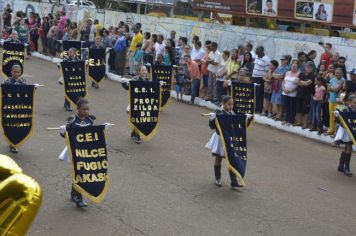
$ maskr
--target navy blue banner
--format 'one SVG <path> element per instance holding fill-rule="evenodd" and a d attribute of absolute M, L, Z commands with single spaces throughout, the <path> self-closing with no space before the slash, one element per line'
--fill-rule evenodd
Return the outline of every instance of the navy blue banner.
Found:
<path fill-rule="evenodd" d="M 83 98 L 87 95 L 86 89 L 85 66 L 85 62 L 83 61 L 63 61 L 60 63 L 61 67 L 62 75 L 64 84 L 65 94 L 65 98 L 70 101 L 75 106 L 79 98 Z"/>
<path fill-rule="evenodd" d="M 339 119 L 341 123 L 344 128 L 348 133 L 354 144 L 356 145 L 356 112 L 352 112 L 344 111 L 343 112 L 339 112 Z"/>
<path fill-rule="evenodd" d="M 61 58 L 66 58 L 68 55 L 68 50 L 71 48 L 75 48 L 76 50 L 76 56 L 79 58 L 81 58 L 81 51 L 82 45 L 81 41 L 64 40 L 63 42 L 62 40 L 62 45 Z"/>
<path fill-rule="evenodd" d="M 216 115 L 216 126 L 218 129 L 222 143 L 223 143 L 227 161 L 228 167 L 240 180 L 239 182 L 244 185 L 243 179 L 245 175 L 247 160 L 247 151 L 246 128 L 246 115 Z"/>
<path fill-rule="evenodd" d="M 24 143 L 28 138 L 30 138 L 33 132 L 34 114 L 34 99 L 35 89 L 33 85 L 11 85 L 1 84 L 1 97 L 2 95 L 1 104 L 1 123 L 4 134 L 6 140 L 10 145 L 14 147 L 18 147 Z"/>
<path fill-rule="evenodd" d="M 22 74 L 24 70 L 24 57 L 25 49 L 24 44 L 15 42 L 5 41 L 3 45 L 3 55 L 2 68 L 2 72 L 5 77 L 10 77 L 12 76 L 11 71 L 12 67 L 15 63 L 20 65 L 22 69 Z"/>
<path fill-rule="evenodd" d="M 129 85 L 130 91 L 129 90 L 130 99 L 129 122 L 135 131 L 146 140 L 148 140 L 154 136 L 157 132 L 158 128 L 160 113 L 161 94 L 160 89 L 160 83 L 156 81 L 137 81 L 131 80 Z"/>
<path fill-rule="evenodd" d="M 255 89 L 254 84 L 252 84 L 242 83 L 237 81 L 233 81 L 231 87 L 231 91 L 232 97 L 234 101 L 234 107 L 233 109 L 236 114 L 249 114 L 254 115 L 255 109 Z"/>
<path fill-rule="evenodd" d="M 108 158 L 104 131 L 106 126 L 101 125 L 97 126 L 77 127 L 67 128 L 66 139 L 73 165 L 72 179 L 74 184 L 73 187 L 79 192 L 88 198 L 95 202 L 101 202 L 107 193 L 109 185 L 108 166 Z"/>
<path fill-rule="evenodd" d="M 89 67 L 88 71 L 89 77 L 94 83 L 98 84 L 105 78 L 106 72 L 106 49 L 102 48 L 104 49 L 89 49 L 89 61 L 88 63 Z"/>
<path fill-rule="evenodd" d="M 172 66 L 164 65 L 153 65 L 151 68 L 151 77 L 152 81 L 161 81 L 165 83 L 162 86 L 162 98 L 161 107 L 163 108 L 169 103 L 170 99 L 171 88 L 172 80 L 173 67 Z"/>

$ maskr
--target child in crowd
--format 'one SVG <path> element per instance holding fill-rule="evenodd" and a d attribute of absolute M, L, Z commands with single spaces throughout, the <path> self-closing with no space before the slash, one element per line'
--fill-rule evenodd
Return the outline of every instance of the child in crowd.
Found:
<path fill-rule="evenodd" d="M 67 124 L 60 127 L 60 133 L 62 137 L 65 137 L 65 133 L 68 128 L 79 127 L 83 127 L 92 126 L 94 123 L 95 117 L 89 114 L 90 109 L 88 100 L 81 98 L 80 98 L 77 103 L 77 114 L 69 117 L 67 120 Z M 76 205 L 79 208 L 87 207 L 88 205 L 83 199 L 82 195 L 72 187 L 74 186 L 72 185 L 71 195 L 71 199 Z"/>
<path fill-rule="evenodd" d="M 210 139 L 206 146 L 206 148 L 210 150 L 215 158 L 214 166 L 215 180 L 215 185 L 219 187 L 223 186 L 222 185 L 221 180 L 221 167 L 222 159 L 225 158 L 224 146 L 220 139 L 218 131 L 216 129 L 215 120 L 217 115 L 235 115 L 233 110 L 234 102 L 231 96 L 224 96 L 222 100 L 222 110 L 218 110 L 210 116 L 209 123 L 210 128 L 216 130 Z M 233 189 L 238 187 L 242 187 L 238 182 L 235 174 L 231 171 L 229 171 L 231 182 L 231 188 Z"/>
<path fill-rule="evenodd" d="M 322 105 L 325 101 L 326 96 L 326 91 L 325 82 L 321 75 L 319 75 L 316 79 L 315 92 L 314 96 L 312 98 L 312 108 L 313 106 L 312 113 L 313 111 L 312 120 L 313 128 L 309 130 L 311 131 L 318 131 L 318 135 L 320 135 L 323 133 L 322 114 Z"/>
<path fill-rule="evenodd" d="M 155 65 L 165 65 L 163 58 L 164 58 L 163 54 L 158 54 L 157 57 L 157 61 L 156 59 Z"/>
<path fill-rule="evenodd" d="M 263 114 L 269 116 L 267 117 L 272 117 L 272 105 L 271 100 L 272 94 L 272 90 L 273 74 L 279 65 L 277 61 L 276 60 L 272 60 L 269 66 L 269 70 L 265 75 L 263 79 L 265 81 L 264 86 L 264 112 Z"/>
<path fill-rule="evenodd" d="M 183 67 L 179 66 L 178 69 L 178 71 L 176 75 L 176 89 L 177 97 L 178 101 L 183 102 L 183 99 L 184 85 L 188 78 L 184 72 Z"/>
<path fill-rule="evenodd" d="M 142 48 L 142 43 L 137 43 L 136 48 L 136 50 L 134 54 L 134 60 L 135 62 L 134 61 L 135 70 L 133 71 L 137 71 L 139 67 L 143 64 L 144 50 Z"/>

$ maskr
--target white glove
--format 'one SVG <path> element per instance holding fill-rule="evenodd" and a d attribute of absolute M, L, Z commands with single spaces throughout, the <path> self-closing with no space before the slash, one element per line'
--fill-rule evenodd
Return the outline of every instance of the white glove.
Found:
<path fill-rule="evenodd" d="M 215 119 L 216 117 L 216 113 L 210 113 L 209 120 L 211 121 Z"/>
<path fill-rule="evenodd" d="M 110 128 L 108 127 L 114 126 L 114 124 L 108 123 L 104 123 L 105 127 L 106 130 Z"/>
<path fill-rule="evenodd" d="M 37 88 L 41 85 L 37 83 L 36 83 L 34 84 L 33 84 L 35 88 Z"/>
<path fill-rule="evenodd" d="M 334 111 L 335 118 L 336 117 L 340 116 L 339 115 L 339 111 Z"/>
<path fill-rule="evenodd" d="M 146 63 L 145 66 L 151 67 L 151 63 Z"/>
<path fill-rule="evenodd" d="M 254 83 L 255 88 L 256 86 L 260 86 L 260 84 L 256 83 Z"/>
<path fill-rule="evenodd" d="M 253 115 L 251 114 L 247 113 L 245 114 L 247 119 L 249 119 L 253 117 Z"/>
<path fill-rule="evenodd" d="M 228 80 L 227 83 L 229 87 L 232 85 L 232 81 L 230 80 Z"/>
<path fill-rule="evenodd" d="M 64 135 L 66 131 L 66 127 L 67 126 L 63 125 L 59 127 L 61 129 L 59 129 L 61 134 Z"/>
<path fill-rule="evenodd" d="M 166 82 L 162 81 L 160 81 L 160 85 L 162 86 L 166 84 Z"/>

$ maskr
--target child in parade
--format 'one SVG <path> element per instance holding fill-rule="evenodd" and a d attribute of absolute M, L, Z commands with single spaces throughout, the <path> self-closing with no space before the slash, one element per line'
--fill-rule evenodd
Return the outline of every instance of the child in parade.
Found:
<path fill-rule="evenodd" d="M 353 175 L 351 171 L 350 170 L 350 163 L 352 152 L 352 147 L 353 143 L 352 139 L 346 130 L 341 124 L 338 129 L 335 137 L 335 141 L 340 141 L 344 143 L 345 145 L 345 149 L 341 153 L 341 155 L 339 161 L 338 172 L 342 172 L 346 175 L 351 177 Z M 356 96 L 352 93 L 349 97 L 347 93 L 342 103 L 346 106 L 340 111 L 345 112 L 356 112 Z M 339 117 L 339 110 L 335 110 L 335 117 Z"/>
<path fill-rule="evenodd" d="M 178 71 L 176 75 L 176 87 L 177 99 L 179 102 L 183 102 L 183 98 L 184 86 L 185 82 L 189 79 L 188 78 L 184 72 L 183 67 L 179 66 L 178 69 Z"/>
<path fill-rule="evenodd" d="M 60 133 L 62 137 L 65 137 L 65 133 L 68 128 L 77 127 L 86 127 L 91 126 L 93 125 L 96 118 L 89 113 L 90 111 L 89 104 L 88 100 L 84 99 L 85 98 L 80 98 L 77 103 L 77 114 L 75 115 L 70 116 L 67 120 L 67 124 L 60 127 Z M 83 196 L 77 191 L 72 186 L 71 195 L 71 200 L 77 204 L 75 205 L 79 208 L 87 207 L 89 205 L 83 200 Z M 69 159 L 68 157 L 65 159 Z"/>
<path fill-rule="evenodd" d="M 22 72 L 22 69 L 20 65 L 18 64 L 14 64 L 11 69 L 11 72 L 12 76 L 8 78 L 8 79 L 4 81 L 4 84 L 13 85 L 26 85 L 26 80 L 21 76 Z M 10 152 L 14 153 L 18 153 L 18 149 L 10 145 Z M 36 88 L 38 85 L 38 84 L 34 84 Z"/>
<path fill-rule="evenodd" d="M 216 115 L 235 115 L 235 112 L 233 110 L 234 102 L 231 96 L 224 96 L 222 100 L 222 109 L 217 111 L 210 116 L 209 120 L 209 124 L 210 128 L 216 130 L 210 139 L 206 146 L 206 148 L 210 150 L 215 158 L 214 166 L 215 180 L 215 185 L 219 187 L 223 186 L 222 185 L 221 180 L 221 163 L 223 158 L 225 158 L 224 148 L 219 136 L 219 132 L 217 131 L 215 123 Z M 238 187 L 243 187 L 238 182 L 235 174 L 231 171 L 229 171 L 231 182 L 231 188 L 234 189 Z"/>
<path fill-rule="evenodd" d="M 77 61 L 81 60 L 76 56 L 76 49 L 74 48 L 70 48 L 68 51 L 67 57 L 62 61 Z M 71 106 L 70 108 L 70 103 L 66 98 L 64 102 L 64 107 L 66 110 L 67 111 L 71 112 L 72 110 Z M 58 83 L 62 85 L 63 85 L 63 79 L 61 75 L 58 80 Z"/>
<path fill-rule="evenodd" d="M 148 72 L 146 66 L 142 65 L 139 68 L 138 75 L 132 78 L 131 80 L 144 81 L 149 81 L 148 74 Z M 139 134 L 138 134 L 133 130 L 131 133 L 131 138 L 134 142 L 138 144 L 142 143 L 142 140 Z M 122 83 L 123 88 L 127 90 L 129 90 L 129 81 Z M 129 110 L 129 107 L 128 108 Z M 128 110 L 127 111 L 128 113 Z"/>

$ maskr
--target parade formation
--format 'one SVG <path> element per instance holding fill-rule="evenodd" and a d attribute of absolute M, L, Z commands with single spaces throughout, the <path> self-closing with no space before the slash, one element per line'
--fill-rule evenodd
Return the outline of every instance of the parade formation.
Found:
<path fill-rule="evenodd" d="M 38 142 L 37 139 L 30 140 L 33 134 L 40 130 L 46 130 L 47 139 L 64 147 L 60 153 L 47 150 L 50 162 L 55 162 L 57 157 L 67 178 L 58 179 L 56 183 L 67 187 L 63 192 L 70 193 L 68 197 L 84 214 L 105 204 L 111 188 L 119 192 L 122 181 L 112 177 L 118 170 L 110 163 L 119 161 L 115 157 L 113 145 L 118 145 L 119 136 L 114 138 L 109 133 L 120 128 L 120 138 L 123 130 L 129 130 L 134 147 L 131 150 L 141 152 L 140 158 L 145 159 L 145 151 L 152 152 L 150 146 L 157 142 L 171 143 L 170 150 L 187 153 L 199 143 L 199 148 L 207 156 L 206 148 L 215 160 L 208 159 L 211 179 L 206 179 L 204 188 L 210 184 L 221 190 L 220 198 L 229 200 L 234 192 L 238 193 L 237 202 L 255 190 L 256 180 L 250 181 L 244 177 L 252 175 L 260 175 L 260 168 L 274 169 L 278 172 L 277 166 L 256 166 L 255 159 L 252 172 L 247 164 L 251 156 L 258 158 L 264 156 L 264 147 L 255 146 L 260 136 L 253 135 L 252 146 L 250 144 L 250 132 L 256 132 L 254 121 L 257 114 L 287 126 L 301 126 L 305 130 L 332 137 L 336 146 L 343 148 L 339 159 L 334 158 L 334 172 L 341 172 L 345 178 L 353 176 L 350 166 L 353 144 L 356 144 L 356 69 L 346 72 L 345 58 L 332 51 L 330 44 L 319 44 L 325 50 L 318 66 L 315 51 L 300 52 L 295 60 L 289 54 L 281 58 L 281 64 L 266 55 L 263 45 L 255 47 L 247 41 L 245 47 L 219 53 L 218 44 L 207 39 L 204 47 L 198 36 L 193 37 L 191 42 L 186 37 L 177 38 L 173 30 L 165 41 L 160 32 L 143 32 L 144 22 L 135 22 L 132 26 L 118 21 L 118 26 L 105 29 L 98 20 L 88 19 L 80 29 L 62 11 L 57 20 L 53 15 L 44 16 L 32 15 L 29 19 L 22 12 L 16 12 L 15 23 L 6 26 L 8 37 L 2 40 L 2 73 L 4 82 L 1 84 L 1 127 L 3 132 L 3 141 L 9 146 L 9 156 L 0 155 L 0 235 L 26 235 L 40 208 L 46 208 L 49 201 L 36 180 L 22 173 L 22 170 L 14 160 L 21 163 L 27 160 L 19 157 L 24 151 L 21 147 Z M 98 94 L 104 95 L 107 75 L 112 72 L 120 78 L 120 86 L 112 82 L 111 87 L 116 86 L 117 96 L 127 96 L 127 110 L 121 108 L 120 114 L 127 114 L 127 120 L 91 113 L 99 109 L 92 105 Z M 190 132 L 205 133 L 210 128 L 211 136 L 202 137 L 200 141 L 170 139 L 157 141 L 158 137 L 165 139 L 167 130 L 158 129 L 163 121 L 166 124 L 173 118 L 168 115 L 179 105 L 182 113 L 194 113 L 195 119 L 201 119 L 207 130 L 202 131 L 189 124 L 193 122 L 175 114 L 181 121 L 174 126 L 187 128 Z M 47 89 L 52 90 L 53 80 L 56 84 L 56 94 L 58 91 L 64 96 L 64 110 L 62 101 L 48 99 L 53 109 L 68 117 L 62 124 L 40 124 L 38 116 L 43 116 L 43 108 L 36 105 L 40 94 Z M 41 72 L 36 72 L 35 76 L 28 73 L 28 63 L 50 66 L 56 80 L 41 77 L 41 84 L 37 80 Z M 210 112 L 173 102 L 172 94 L 176 95 L 177 101 L 183 102 L 183 93 L 193 106 L 198 97 L 208 102 L 216 109 Z M 58 59 L 55 64 L 42 61 L 28 56 L 42 48 L 41 53 Z M 110 111 L 116 109 L 116 101 L 104 100 L 96 106 Z M 209 235 L 188 230 L 175 235 Z M 227 185 L 223 179 L 225 162 L 230 181 Z M 89 233 L 87 235 L 121 235 L 120 233 Z M 204 204 L 213 205 L 214 200 L 203 199 Z M 271 129 L 267 140 L 272 140 L 275 131 Z M 292 154 L 287 151 L 279 154 L 282 158 Z M 69 228 L 63 235 L 76 235 Z M 176 170 L 166 168 L 177 179 Z M 44 39 L 38 48 L 38 36 Z M 229 186 L 230 192 L 223 191 L 223 186 Z M 99 205 L 90 206 L 86 199 Z M 186 172 L 177 171 L 185 179 Z M 112 213 L 119 206 L 110 206 Z M 182 143 L 189 141 L 191 144 L 181 147 Z M 227 235 L 235 235 L 240 233 L 226 232 Z M 41 233 L 32 232 L 33 235 L 46 235 Z M 243 203 L 239 203 L 239 208 L 243 209 Z M 178 171 L 185 166 L 177 166 Z"/>

